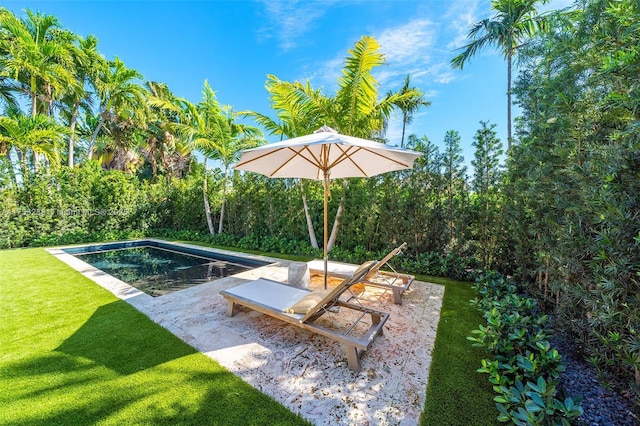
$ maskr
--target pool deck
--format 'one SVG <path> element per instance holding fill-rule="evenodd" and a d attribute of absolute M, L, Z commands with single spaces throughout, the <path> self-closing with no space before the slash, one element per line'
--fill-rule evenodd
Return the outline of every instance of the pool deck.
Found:
<path fill-rule="evenodd" d="M 429 371 L 444 290 L 443 286 L 417 281 L 403 295 L 403 305 L 394 305 L 391 292 L 368 286 L 361 289 L 358 298 L 364 305 L 390 313 L 383 335 L 377 337 L 368 351 L 364 352 L 359 373 L 348 369 L 344 349 L 340 343 L 265 315 L 240 307 L 232 318 L 226 315 L 227 303 L 219 291 L 262 277 L 287 282 L 289 261 L 258 256 L 251 257 L 273 261 L 270 265 L 154 298 L 58 249 L 48 249 L 50 253 L 124 300 L 187 343 L 216 361 L 251 385 L 316 425 L 417 425 L 424 403 Z M 312 279 L 310 287 L 320 285 L 317 279 Z M 238 254 L 222 250 L 213 250 L 228 254 Z"/>

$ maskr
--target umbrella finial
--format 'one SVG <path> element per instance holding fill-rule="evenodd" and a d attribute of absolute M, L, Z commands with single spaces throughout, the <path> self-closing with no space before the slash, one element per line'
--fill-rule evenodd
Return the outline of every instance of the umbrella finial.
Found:
<path fill-rule="evenodd" d="M 325 125 L 323 125 L 323 126 L 314 132 L 315 133 L 325 132 L 336 133 L 336 134 L 339 133 L 335 130 Z"/>

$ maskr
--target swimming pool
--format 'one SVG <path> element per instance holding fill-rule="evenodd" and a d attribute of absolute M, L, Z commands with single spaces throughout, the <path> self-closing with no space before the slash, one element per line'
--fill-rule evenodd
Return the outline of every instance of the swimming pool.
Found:
<path fill-rule="evenodd" d="M 155 240 L 132 241 L 89 245 L 85 246 L 66 248 L 62 250 L 71 255 L 151 296 L 155 297 L 240 273 L 247 270 L 267 265 L 267 262 L 248 258 L 217 253 L 207 249 L 181 245 Z"/>

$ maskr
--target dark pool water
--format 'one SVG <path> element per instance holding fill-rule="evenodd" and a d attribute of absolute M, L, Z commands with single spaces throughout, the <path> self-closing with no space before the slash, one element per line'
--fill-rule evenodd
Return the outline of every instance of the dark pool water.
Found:
<path fill-rule="evenodd" d="M 234 261 L 209 258 L 191 255 L 155 247 L 146 246 L 140 247 L 103 251 L 92 253 L 81 253 L 73 254 L 85 262 L 109 274 L 154 297 L 239 273 L 256 267 L 257 265 L 243 264 L 241 259 Z"/>

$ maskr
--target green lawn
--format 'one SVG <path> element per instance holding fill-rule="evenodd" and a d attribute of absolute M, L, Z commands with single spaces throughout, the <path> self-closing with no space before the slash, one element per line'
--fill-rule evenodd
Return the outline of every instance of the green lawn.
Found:
<path fill-rule="evenodd" d="M 487 376 L 476 372 L 486 354 L 481 348 L 474 348 L 466 338 L 483 320 L 482 315 L 468 303 L 476 295 L 469 283 L 458 282 L 430 277 L 418 277 L 418 279 L 445 285 L 445 293 L 430 370 L 426 401 L 420 425 L 472 425 L 477 426 L 498 424 L 497 417 L 498 413 L 493 401 L 494 393 Z"/>
<path fill-rule="evenodd" d="M 307 423 L 267 396 L 259 392 L 146 317 L 133 308 L 40 249 L 0 250 L 0 408 L 0 425 L 172 424 L 283 425 Z M 446 288 L 431 369 L 425 408 L 421 420 L 421 425 L 496 425 L 496 411 L 492 399 L 493 393 L 486 377 L 476 372 L 484 353 L 473 348 L 466 338 L 482 321 L 481 315 L 467 303 L 474 295 L 469 284 L 429 277 L 417 279 L 443 284 Z"/>
<path fill-rule="evenodd" d="M 267 396 L 259 392 L 146 317 L 125 302 L 121 301 L 41 249 L 0 251 L 0 413 L 0 425 L 62 425 L 115 424 L 158 425 L 162 424 L 299 425 L 307 423 Z"/>

